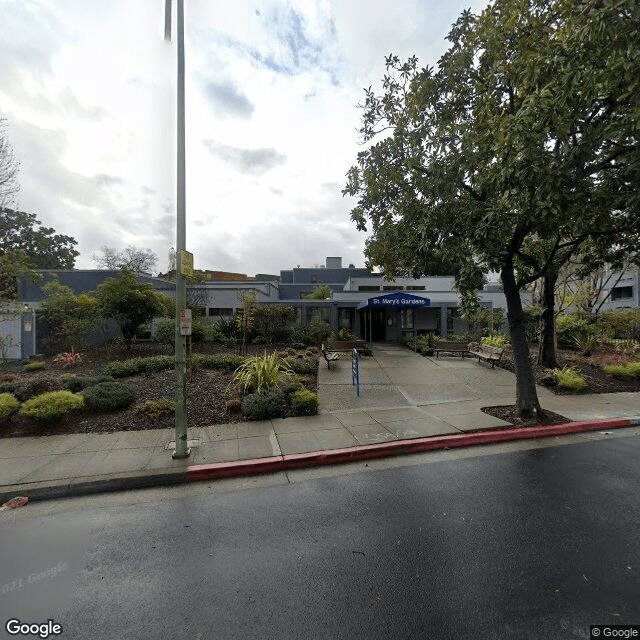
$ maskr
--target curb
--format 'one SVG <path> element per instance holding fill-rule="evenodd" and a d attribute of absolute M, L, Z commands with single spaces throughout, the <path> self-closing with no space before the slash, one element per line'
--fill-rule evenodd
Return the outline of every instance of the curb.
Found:
<path fill-rule="evenodd" d="M 181 469 L 169 468 L 80 477 L 62 480 L 55 484 L 43 482 L 6 486 L 0 490 L 0 503 L 18 495 L 27 496 L 30 501 L 64 498 L 122 490 L 147 488 L 157 486 L 181 484 L 193 481 L 271 473 L 322 465 L 337 464 L 435 450 L 553 436 L 612 428 L 640 426 L 640 417 L 581 421 L 549 426 L 536 426 L 427 437 L 408 440 L 401 440 L 347 448 L 277 456 L 265 458 L 191 466 Z"/>

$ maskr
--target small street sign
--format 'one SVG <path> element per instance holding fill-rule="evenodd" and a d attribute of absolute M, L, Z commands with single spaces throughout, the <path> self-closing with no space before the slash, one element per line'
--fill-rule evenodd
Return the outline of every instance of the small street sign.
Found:
<path fill-rule="evenodd" d="M 182 250 L 180 253 L 180 272 L 182 276 L 189 277 L 193 277 L 193 254 L 187 251 Z"/>
<path fill-rule="evenodd" d="M 191 309 L 184 309 L 180 311 L 179 319 L 180 325 L 180 335 L 189 336 L 192 334 L 192 313 Z"/>

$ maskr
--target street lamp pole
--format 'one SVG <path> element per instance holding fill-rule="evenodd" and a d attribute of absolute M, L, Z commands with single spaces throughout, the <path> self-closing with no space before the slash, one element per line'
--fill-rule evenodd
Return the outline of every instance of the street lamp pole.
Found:
<path fill-rule="evenodd" d="M 177 171 L 177 226 L 176 271 L 175 363 L 176 381 L 176 409 L 175 413 L 176 447 L 172 458 L 184 458 L 190 455 L 187 438 L 187 424 L 186 401 L 187 394 L 186 359 L 186 335 L 181 335 L 180 326 L 180 312 L 186 308 L 186 282 L 182 267 L 182 259 L 186 250 L 186 221 L 185 134 L 185 67 L 184 44 L 184 0 L 177 0 Z M 165 39 L 171 39 L 171 0 L 165 0 Z"/>

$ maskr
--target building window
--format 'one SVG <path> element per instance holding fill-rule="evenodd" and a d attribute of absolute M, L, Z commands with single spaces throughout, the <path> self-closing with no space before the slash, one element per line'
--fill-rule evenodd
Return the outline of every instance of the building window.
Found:
<path fill-rule="evenodd" d="M 633 286 L 625 286 L 623 287 L 616 287 L 612 289 L 611 296 L 611 300 L 629 299 L 633 297 Z"/>
<path fill-rule="evenodd" d="M 403 287 L 401 286 L 389 285 L 391 286 L 383 286 L 383 291 L 399 291 L 403 290 Z"/>
<path fill-rule="evenodd" d="M 454 320 L 458 318 L 458 309 L 454 307 L 447 307 L 447 332 L 454 331 Z"/>
<path fill-rule="evenodd" d="M 373 291 L 380 291 L 380 287 L 379 286 L 365 285 L 361 285 L 358 287 L 358 291 L 370 292 Z"/>
<path fill-rule="evenodd" d="M 353 309 L 349 308 L 338 308 L 338 322 L 339 328 L 345 329 L 352 330 L 353 314 Z"/>
<path fill-rule="evenodd" d="M 229 317 L 233 316 L 233 308 L 208 308 L 208 316 Z"/>
<path fill-rule="evenodd" d="M 330 307 L 315 307 L 307 306 L 306 309 L 306 323 L 313 323 L 322 322 L 329 323 L 330 321 Z"/>
<path fill-rule="evenodd" d="M 414 309 L 410 308 L 406 309 L 401 309 L 401 329 L 414 329 Z"/>
<path fill-rule="evenodd" d="M 423 291 L 425 290 L 425 286 L 423 285 L 416 285 L 414 286 L 407 286 L 406 288 L 407 290 L 416 291 Z"/>

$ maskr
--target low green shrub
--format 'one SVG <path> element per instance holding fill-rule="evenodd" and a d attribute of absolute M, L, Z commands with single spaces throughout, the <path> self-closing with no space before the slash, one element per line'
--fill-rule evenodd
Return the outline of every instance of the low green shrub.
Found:
<path fill-rule="evenodd" d="M 277 388 L 260 393 L 253 393 L 245 396 L 242 400 L 241 406 L 243 414 L 251 421 L 262 420 L 283 417 L 285 408 L 285 393 Z"/>
<path fill-rule="evenodd" d="M 70 374 L 66 374 L 60 377 L 64 388 L 65 388 L 75 393 L 92 386 L 105 382 L 115 382 L 115 377 L 107 375 L 101 375 L 97 377 L 81 377 Z"/>
<path fill-rule="evenodd" d="M 137 399 L 137 393 L 135 389 L 126 385 L 114 381 L 112 382 L 102 382 L 85 388 L 80 393 L 84 398 L 86 407 L 91 410 L 104 411 L 112 411 L 130 406 Z"/>
<path fill-rule="evenodd" d="M 51 420 L 62 416 L 72 411 L 83 408 L 84 402 L 84 397 L 79 394 L 75 394 L 67 390 L 46 392 L 31 399 L 24 403 L 20 409 L 20 414 L 37 420 Z"/>
<path fill-rule="evenodd" d="M 40 395 L 46 392 L 50 392 L 62 390 L 63 386 L 60 380 L 53 378 L 44 378 L 37 380 L 28 380 L 22 383 L 15 389 L 14 394 L 20 402 L 25 402 L 30 399 Z"/>
<path fill-rule="evenodd" d="M 291 371 L 297 374 L 311 374 L 315 372 L 317 367 L 317 362 L 310 362 L 303 360 L 288 360 Z"/>
<path fill-rule="evenodd" d="M 107 364 L 104 370 L 104 374 L 117 378 L 132 376 L 147 372 L 157 372 L 173 368 L 175 364 L 174 356 L 153 356 L 144 358 L 134 358 L 122 361 L 113 361 Z"/>
<path fill-rule="evenodd" d="M 556 319 L 556 329 L 557 345 L 562 348 L 566 348 L 571 349 L 575 347 L 576 338 L 587 335 L 589 331 L 589 326 L 586 320 L 578 314 L 573 313 L 571 314 L 560 314 Z"/>
<path fill-rule="evenodd" d="M 319 402 L 317 394 L 307 389 L 304 389 L 297 391 L 290 396 L 290 400 L 292 411 L 296 416 L 309 415 L 313 415 L 317 413 Z"/>
<path fill-rule="evenodd" d="M 356 339 L 354 335 L 350 330 L 345 328 L 341 328 L 332 332 L 330 336 L 331 340 L 340 341 L 351 341 Z"/>
<path fill-rule="evenodd" d="M 24 364 L 23 366 L 25 371 L 34 371 L 41 370 L 45 368 L 45 362 L 43 361 L 35 361 Z"/>
<path fill-rule="evenodd" d="M 152 420 L 157 420 L 167 416 L 175 412 L 176 404 L 175 400 L 164 398 L 157 400 L 148 400 L 135 409 L 146 418 Z"/>
<path fill-rule="evenodd" d="M 617 364 L 605 365 L 603 368 L 606 373 L 613 376 L 629 380 L 640 378 L 640 362 L 630 362 L 625 364 Z"/>
<path fill-rule="evenodd" d="M 505 334 L 494 334 L 496 335 L 483 336 L 481 339 L 481 343 L 486 345 L 493 346 L 499 348 L 507 348 L 511 346 L 510 338 Z"/>
<path fill-rule="evenodd" d="M 438 340 L 453 342 L 470 343 L 473 339 L 473 335 L 469 332 L 465 332 L 460 334 L 449 334 L 444 338 L 438 338 Z"/>
<path fill-rule="evenodd" d="M 6 392 L 8 393 L 0 393 L 0 420 L 4 419 L 20 408 L 20 403 L 17 399 L 13 394 Z"/>
<path fill-rule="evenodd" d="M 210 355 L 202 354 L 195 354 L 193 357 L 193 364 L 200 368 L 209 369 L 234 371 L 246 360 L 245 356 L 230 354 L 214 354 Z"/>
<path fill-rule="evenodd" d="M 586 382 L 584 378 L 575 368 L 567 366 L 560 369 L 554 369 L 553 371 L 558 387 L 567 389 L 573 391 L 580 391 L 584 389 L 586 385 Z"/>

